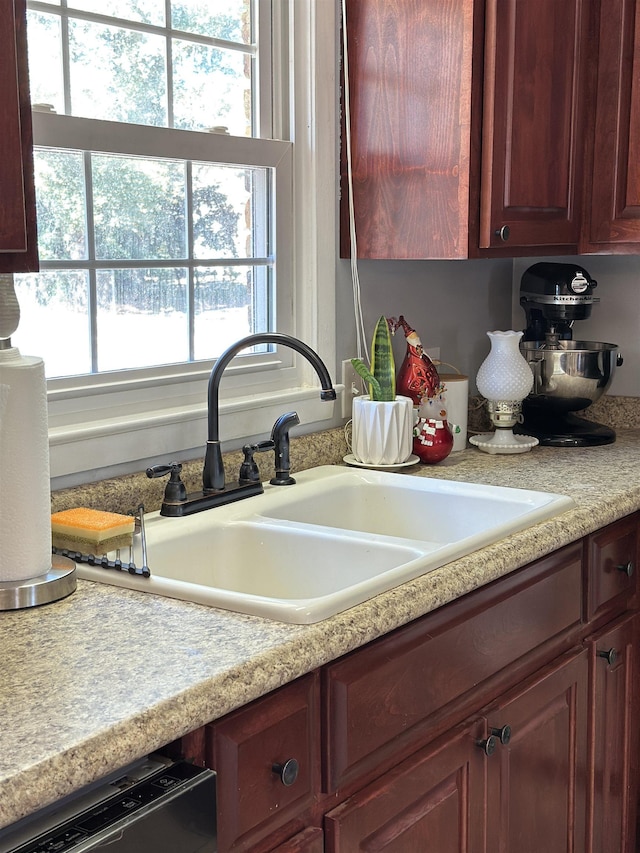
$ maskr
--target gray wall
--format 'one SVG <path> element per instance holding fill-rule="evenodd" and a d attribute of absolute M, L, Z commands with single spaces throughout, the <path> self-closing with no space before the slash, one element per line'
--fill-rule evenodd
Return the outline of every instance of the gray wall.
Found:
<path fill-rule="evenodd" d="M 379 315 L 394 316 L 402 314 L 419 335 L 425 347 L 440 347 L 440 358 L 470 376 L 470 386 L 475 387 L 475 373 L 489 350 L 487 331 L 511 326 L 512 261 L 379 261 L 360 261 L 358 265 L 363 313 L 368 342 Z M 337 278 L 337 326 L 338 362 L 355 355 L 355 336 L 350 263 L 339 260 Z M 396 356 L 401 359 L 405 351 L 404 336 L 398 335 L 393 343 Z"/>
<path fill-rule="evenodd" d="M 524 315 L 518 300 L 521 275 L 528 266 L 543 258 L 514 260 L 450 261 L 360 261 L 358 265 L 364 318 L 368 337 L 379 315 L 396 316 L 401 313 L 417 331 L 426 347 L 440 346 L 442 361 L 448 362 L 470 376 L 470 390 L 475 392 L 475 374 L 490 348 L 485 332 L 496 329 L 523 329 Z M 640 256 L 586 256 L 574 259 L 598 280 L 597 294 L 602 301 L 593 308 L 591 319 L 578 323 L 574 336 L 579 339 L 617 343 L 624 358 L 624 365 L 617 370 L 609 393 L 624 396 L 640 396 Z M 350 263 L 339 259 L 337 266 L 337 370 L 341 361 L 355 354 L 355 336 Z M 398 358 L 404 354 L 404 340 L 398 337 L 393 345 Z M 571 262 L 569 258 L 553 258 L 558 261 Z"/>

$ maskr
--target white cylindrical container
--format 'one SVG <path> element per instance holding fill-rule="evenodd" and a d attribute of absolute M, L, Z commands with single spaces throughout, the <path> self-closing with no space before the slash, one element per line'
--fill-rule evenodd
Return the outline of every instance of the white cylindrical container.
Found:
<path fill-rule="evenodd" d="M 469 381 L 467 375 L 452 373 L 439 373 L 440 379 L 444 386 L 442 398 L 447 415 L 447 421 L 452 431 L 454 440 L 452 452 L 465 450 L 467 444 L 468 411 L 469 397 Z"/>
<path fill-rule="evenodd" d="M 51 537 L 51 506 L 47 404 L 44 363 L 41 358 L 21 355 L 17 348 L 9 347 L 0 351 L 0 582 L 26 580 L 46 574 L 52 566 Z"/>

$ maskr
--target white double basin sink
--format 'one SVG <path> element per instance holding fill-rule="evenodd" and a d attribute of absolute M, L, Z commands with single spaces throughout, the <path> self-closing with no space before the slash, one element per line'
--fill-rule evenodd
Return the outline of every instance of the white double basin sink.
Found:
<path fill-rule="evenodd" d="M 277 487 L 266 484 L 264 494 L 182 518 L 163 518 L 157 512 L 145 515 L 149 578 L 110 569 L 80 565 L 77 570 L 80 577 L 238 612 L 299 624 L 318 622 L 527 527 L 560 514 L 575 505 L 571 498 L 557 494 L 457 482 L 371 470 L 324 466 L 295 474 L 297 485 Z M 141 567 L 140 536 L 135 537 L 134 561 Z"/>

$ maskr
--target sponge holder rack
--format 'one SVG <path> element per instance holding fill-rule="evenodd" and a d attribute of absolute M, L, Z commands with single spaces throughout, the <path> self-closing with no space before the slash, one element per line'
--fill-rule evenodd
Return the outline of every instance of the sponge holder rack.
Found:
<path fill-rule="evenodd" d="M 23 580 L 0 582 L 0 611 L 17 610 L 59 601 L 74 592 L 77 586 L 76 573 L 76 563 L 85 563 L 103 568 L 124 571 L 144 577 L 150 577 L 150 571 L 147 565 L 147 550 L 144 520 L 144 506 L 140 504 L 137 511 L 135 533 L 141 536 L 142 567 L 137 567 L 132 559 L 124 562 L 117 554 L 115 559 L 109 559 L 106 555 L 98 556 L 62 549 L 52 548 L 52 561 L 50 569 L 45 573 L 36 577 Z"/>

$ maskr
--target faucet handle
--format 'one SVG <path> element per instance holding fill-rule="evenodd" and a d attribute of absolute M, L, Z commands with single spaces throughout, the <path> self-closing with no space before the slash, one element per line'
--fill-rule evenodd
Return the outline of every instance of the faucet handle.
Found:
<path fill-rule="evenodd" d="M 239 477 L 239 483 L 260 482 L 260 476 L 258 466 L 254 459 L 255 452 L 261 452 L 275 448 L 272 440 L 266 440 L 255 444 L 248 444 L 243 446 L 242 450 L 244 454 L 244 458 L 240 468 Z"/>
<path fill-rule="evenodd" d="M 260 478 L 258 466 L 254 459 L 254 454 L 257 449 L 256 445 L 248 444 L 243 446 L 242 451 L 245 456 L 241 465 L 238 479 L 240 483 L 259 482 Z"/>
<path fill-rule="evenodd" d="M 182 464 L 177 462 L 173 462 L 168 465 L 156 465 L 146 469 L 146 475 L 150 478 L 158 478 L 167 474 L 171 474 L 169 480 L 165 488 L 164 497 L 164 501 L 173 503 L 186 500 L 187 495 L 187 491 L 180 475 L 182 468 Z"/>
<path fill-rule="evenodd" d="M 245 444 L 242 450 L 244 456 L 238 477 L 238 483 L 260 483 L 260 472 L 258 468 L 258 464 L 253 457 L 253 453 L 262 453 L 266 450 L 273 450 L 273 441 L 267 438 L 267 441 L 260 441 L 256 444 Z"/>

